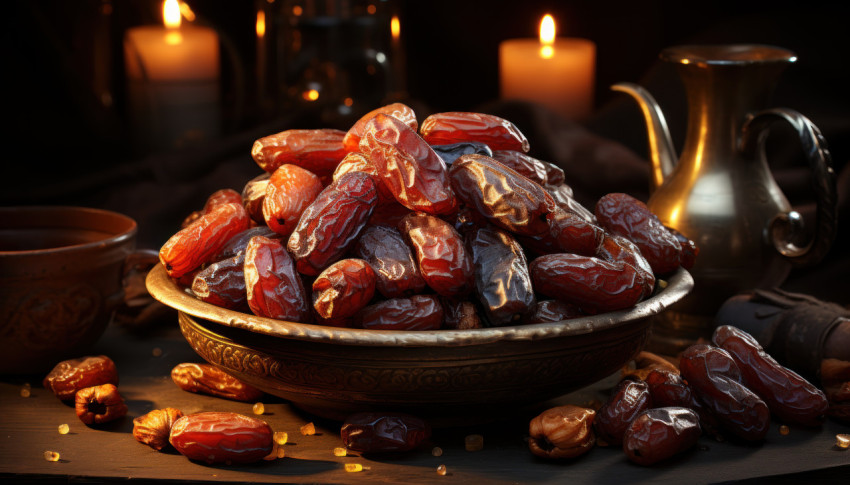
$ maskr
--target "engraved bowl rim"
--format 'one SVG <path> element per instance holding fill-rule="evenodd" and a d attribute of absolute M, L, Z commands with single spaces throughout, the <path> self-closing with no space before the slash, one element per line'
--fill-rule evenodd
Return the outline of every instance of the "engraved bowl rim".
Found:
<path fill-rule="evenodd" d="M 271 337 L 345 345 L 393 347 L 433 347 L 482 345 L 500 341 L 524 341 L 580 335 L 627 325 L 658 314 L 686 296 L 693 288 L 694 280 L 688 271 L 681 267 L 666 279 L 667 285 L 632 308 L 557 322 L 463 330 L 400 331 L 344 328 L 286 321 L 263 317 L 223 308 L 198 300 L 169 277 L 160 262 L 146 276 L 146 287 L 152 297 L 169 307 L 192 316 L 234 328 L 238 328 Z"/>

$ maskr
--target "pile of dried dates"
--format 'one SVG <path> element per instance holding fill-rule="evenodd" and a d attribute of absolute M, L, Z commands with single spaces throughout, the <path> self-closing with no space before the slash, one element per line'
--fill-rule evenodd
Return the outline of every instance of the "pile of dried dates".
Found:
<path fill-rule="evenodd" d="M 428 116 L 420 126 L 411 107 L 397 103 L 378 108 L 358 120 L 347 132 L 331 129 L 292 129 L 256 140 L 251 155 L 265 173 L 247 182 L 241 192 L 225 188 L 211 195 L 203 209 L 190 215 L 160 250 L 160 259 L 169 276 L 192 291 L 197 298 L 222 307 L 286 321 L 355 328 L 394 330 L 465 329 L 556 321 L 628 308 L 651 295 L 658 279 L 692 265 L 699 250 L 692 241 L 665 226 L 638 200 L 621 192 L 605 195 L 591 212 L 576 201 L 560 167 L 529 156 L 529 141 L 512 122 L 492 115 L 469 112 L 445 112 Z"/>
<path fill-rule="evenodd" d="M 641 465 L 650 465 L 686 451 L 704 434 L 720 439 L 756 442 L 765 439 L 772 417 L 787 425 L 815 427 L 823 423 L 830 408 L 825 393 L 793 371 L 777 363 L 750 334 L 726 324 L 715 329 L 711 344 L 698 343 L 690 346 L 681 354 L 678 367 L 660 362 L 650 362 L 636 371 L 629 372 L 617 385 L 606 402 L 597 409 L 574 406 L 563 406 L 548 410 L 531 421 L 529 427 L 529 447 L 534 454 L 547 458 L 571 458 L 583 454 L 598 442 L 621 447 L 630 460 Z"/>

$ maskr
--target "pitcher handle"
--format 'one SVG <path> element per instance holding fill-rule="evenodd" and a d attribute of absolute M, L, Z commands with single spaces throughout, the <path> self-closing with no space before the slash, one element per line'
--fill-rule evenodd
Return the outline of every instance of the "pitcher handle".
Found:
<path fill-rule="evenodd" d="M 740 149 L 745 156 L 754 157 L 758 155 L 764 156 L 764 146 L 770 125 L 775 121 L 784 120 L 794 128 L 800 138 L 801 146 L 811 169 L 811 184 L 816 196 L 816 231 L 814 237 L 804 246 L 799 246 L 792 241 L 802 226 L 802 217 L 795 211 L 779 214 L 770 221 L 768 228 L 768 236 L 775 248 L 795 265 L 804 266 L 813 265 L 822 260 L 829 250 L 836 236 L 837 224 L 837 198 L 836 179 L 829 150 L 825 139 L 818 128 L 807 118 L 796 111 L 784 108 L 775 108 L 749 115 L 742 128 Z"/>

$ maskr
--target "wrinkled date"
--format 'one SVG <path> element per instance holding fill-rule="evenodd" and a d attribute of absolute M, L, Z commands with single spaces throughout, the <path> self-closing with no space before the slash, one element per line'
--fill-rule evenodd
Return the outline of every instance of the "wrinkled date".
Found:
<path fill-rule="evenodd" d="M 247 306 L 247 298 L 243 267 L 244 267 L 244 251 L 243 253 L 214 263 L 195 274 L 191 288 L 195 297 L 202 301 L 224 308 L 238 310 Z"/>
<path fill-rule="evenodd" d="M 551 196 L 539 185 L 491 158 L 479 155 L 464 155 L 454 162 L 449 171 L 452 187 L 459 198 L 495 225 L 519 235 L 534 236 L 550 232 L 546 216 L 554 210 L 556 206 Z"/>
<path fill-rule="evenodd" d="M 287 248 L 296 262 L 296 269 L 304 275 L 316 276 L 326 267 L 340 258 L 354 242 L 371 215 L 377 203 L 377 191 L 375 181 L 370 175 L 360 172 L 351 172 L 343 176 L 324 189 L 304 211 L 297 225 L 288 240 Z"/>
<path fill-rule="evenodd" d="M 433 149 L 415 132 L 402 122 L 390 116 L 379 114 L 368 122 L 360 142 L 360 151 L 370 159 L 376 168 L 381 180 L 399 203 L 411 210 L 437 215 L 450 215 L 457 211 L 458 204 L 448 180 L 446 165 Z"/>
<path fill-rule="evenodd" d="M 349 450 L 366 453 L 400 452 L 414 449 L 427 440 L 431 434 L 430 424 L 420 418 L 402 413 L 391 413 L 365 412 L 351 415 L 347 417 L 342 426 L 340 432 L 343 443 Z"/>
<path fill-rule="evenodd" d="M 661 407 L 683 407 L 693 410 L 699 417 L 701 427 L 704 432 L 715 437 L 719 436 L 720 424 L 715 416 L 698 400 L 691 387 L 677 372 L 661 368 L 655 368 L 648 373 L 645 379 L 649 387 L 650 393 L 654 406 Z"/>
<path fill-rule="evenodd" d="M 494 326 L 519 325 L 527 314 L 531 312 L 536 303 L 534 291 L 525 255 L 520 245 L 509 233 L 493 228 L 481 228 L 470 233 L 466 243 L 471 250 L 474 266 L 475 288 L 479 301 L 490 324 Z"/>
<path fill-rule="evenodd" d="M 260 316 L 298 322 L 309 322 L 311 314 L 308 297 L 299 274 L 296 272 L 294 262 L 279 240 L 258 236 L 251 239 L 246 249 L 244 267 L 247 301 L 252 312 Z"/>
<path fill-rule="evenodd" d="M 71 359 L 60 362 L 51 370 L 43 380 L 42 385 L 62 401 L 73 399 L 78 391 L 85 388 L 106 384 L 118 384 L 118 373 L 114 362 L 108 357 L 104 355 L 98 356 L 89 356 L 76 359 Z"/>
<path fill-rule="evenodd" d="M 590 450 L 595 444 L 595 435 L 593 429 L 593 425 L 596 414 L 595 410 L 572 405 L 566 405 L 549 409 L 531 420 L 529 424 L 529 448 L 532 453 L 543 458 L 554 459 L 574 458 L 583 454 Z"/>
<path fill-rule="evenodd" d="M 364 154 L 357 152 L 353 152 L 346 155 L 337 167 L 331 180 L 336 181 L 348 172 L 363 172 L 368 174 L 374 178 L 378 192 L 378 199 L 377 203 L 379 207 L 388 204 L 398 204 L 392 192 L 382 180 L 380 174 L 372 161 Z M 404 207 L 405 211 L 410 210 Z"/>
<path fill-rule="evenodd" d="M 644 297 L 651 295 L 654 289 L 656 278 L 649 263 L 642 255 L 639 248 L 631 241 L 624 237 L 605 233 L 601 239 L 601 242 L 596 249 L 595 256 L 601 259 L 609 261 L 622 261 L 631 266 L 642 274 L 644 282 Z"/>
<path fill-rule="evenodd" d="M 346 150 L 350 152 L 356 152 L 359 148 L 359 144 L 368 123 L 373 118 L 379 114 L 389 116 L 396 119 L 406 125 L 415 133 L 418 129 L 418 123 L 415 113 L 412 108 L 402 103 L 393 103 L 373 110 L 364 115 L 353 124 L 346 134 L 343 141 Z"/>
<path fill-rule="evenodd" d="M 359 316 L 359 326 L 366 329 L 385 330 L 436 330 L 441 328 L 444 315 L 444 310 L 437 297 L 430 295 L 415 295 L 409 298 L 399 298 L 387 300 L 365 307 Z"/>
<path fill-rule="evenodd" d="M 680 370 L 682 376 L 694 390 L 698 398 L 718 420 L 724 429 L 745 440 L 756 441 L 763 439 L 769 429 L 770 419 L 770 411 L 764 401 L 741 383 L 741 373 L 730 354 L 724 350 L 704 344 L 696 344 L 687 348 L 681 355 Z"/>
<path fill-rule="evenodd" d="M 377 279 L 376 286 L 379 292 L 386 298 L 408 297 L 422 292 L 425 288 L 426 284 L 419 270 L 418 264 L 400 232 L 395 227 L 379 226 L 367 226 L 362 232 L 355 248 L 355 254 L 360 258 L 368 262 L 374 271 Z"/>
<path fill-rule="evenodd" d="M 437 217 L 422 213 L 411 213 L 404 217 L 399 225 L 399 230 L 413 249 L 422 276 L 429 287 L 441 296 L 461 296 L 467 294 L 474 285 L 474 269 L 471 256 L 465 247 L 463 239 L 451 224 Z"/>
<path fill-rule="evenodd" d="M 484 326 L 480 318 L 475 304 L 471 301 L 445 297 L 440 298 L 444 311 L 444 317 L 443 328 L 447 329 L 466 330 L 479 328 L 483 328 Z"/>
<path fill-rule="evenodd" d="M 239 380 L 215 366 L 210 364 L 182 363 L 174 367 L 171 372 L 171 378 L 176 385 L 185 391 L 204 394 L 234 400 L 246 402 L 254 402 L 261 398 L 265 393 Z"/>
<path fill-rule="evenodd" d="M 258 139 L 254 143 L 251 154 L 255 162 L 265 171 L 271 173 L 284 164 L 293 164 L 308 170 L 321 177 L 331 175 L 339 162 L 347 153 L 343 145 L 343 140 L 346 133 L 340 130 L 332 129 L 292 129 Z"/>
<path fill-rule="evenodd" d="M 82 389 L 75 394 L 75 408 L 76 414 L 81 421 L 88 425 L 105 423 L 122 417 L 127 414 L 128 409 L 116 386 L 112 384 L 105 384 Z"/>
<path fill-rule="evenodd" d="M 606 232 L 599 226 L 589 222 L 577 215 L 558 208 L 546 216 L 550 227 L 550 234 L 556 243 L 560 252 L 571 253 L 586 256 L 597 256 L 597 249 L 602 242 Z"/>
<path fill-rule="evenodd" d="M 557 167 L 537 159 L 519 151 L 511 150 L 494 150 L 492 158 L 542 186 L 561 184 L 564 180 L 564 174 L 562 170 Z M 550 183 L 549 178 L 550 170 L 555 179 L 559 181 Z M 560 169 L 560 175 L 556 174 Z"/>
<path fill-rule="evenodd" d="M 210 213 L 202 216 L 169 238 L 160 250 L 159 257 L 169 276 L 177 279 L 211 261 L 211 257 L 219 252 L 222 248 L 231 238 L 250 227 L 251 219 L 242 203 L 226 203 L 215 207 Z"/>
<path fill-rule="evenodd" d="M 543 323 L 558 322 L 580 317 L 584 315 L 580 308 L 576 305 L 558 300 L 545 300 L 543 301 L 538 301 L 528 319 L 526 323 Z"/>
<path fill-rule="evenodd" d="M 712 339 L 715 344 L 729 353 L 739 367 L 745 385 L 763 399 L 774 415 L 784 422 L 812 426 L 818 426 L 822 424 L 829 406 L 826 396 L 823 392 L 797 373 L 781 365 L 765 352 L 759 343 L 749 334 L 733 326 L 726 325 L 716 328 Z"/>
<path fill-rule="evenodd" d="M 679 241 L 682 251 L 680 265 L 686 269 L 691 269 L 693 265 L 694 265 L 699 254 L 699 248 L 695 242 L 673 228 L 667 227 L 667 228 L 675 237 Z"/>
<path fill-rule="evenodd" d="M 530 148 L 529 142 L 525 136 L 514 124 L 509 121 L 494 115 L 471 112 L 443 112 L 428 116 L 423 122 L 420 128 L 420 134 L 430 145 L 442 145 L 468 141 L 485 143 L 493 150 L 511 150 L 528 152 Z"/>
<path fill-rule="evenodd" d="M 266 171 L 260 175 L 252 179 L 246 183 L 242 190 L 242 203 L 248 213 L 254 222 L 261 224 L 265 224 L 264 216 L 262 211 L 262 207 L 271 174 Z"/>
<path fill-rule="evenodd" d="M 654 273 L 664 275 L 671 273 L 679 267 L 682 249 L 681 245 L 676 238 L 647 207 L 644 203 L 626 194 L 618 193 L 604 195 L 597 203 L 595 213 L 598 223 L 608 231 L 626 238 L 635 243 L 652 268 Z"/>
<path fill-rule="evenodd" d="M 162 450 L 165 446 L 169 444 L 169 436 L 173 425 L 175 421 L 183 416 L 182 411 L 174 408 L 164 408 L 155 410 L 134 419 L 133 435 L 135 439 L 141 443 L 145 444 L 156 450 Z"/>
<path fill-rule="evenodd" d="M 291 233 L 305 208 L 317 197 L 324 187 L 318 176 L 307 170 L 291 164 L 284 164 L 274 171 L 269 179 L 262 207 L 264 220 L 268 227 L 277 233 L 287 237 Z"/>
<path fill-rule="evenodd" d="M 599 437 L 608 443 L 614 445 L 622 444 L 625 433 L 632 421 L 639 415 L 653 406 L 647 383 L 639 380 L 625 379 L 619 382 L 611 395 L 598 411 L 595 422 L 595 428 Z"/>
<path fill-rule="evenodd" d="M 532 261 L 529 267 L 535 289 L 541 294 L 577 305 L 585 311 L 599 313 L 629 308 L 633 307 L 643 296 L 644 281 L 642 275 L 633 267 L 621 261 L 606 261 L 593 257 L 563 253 L 541 256 Z"/>
<path fill-rule="evenodd" d="M 361 259 L 351 258 L 336 262 L 321 272 L 312 284 L 312 301 L 314 310 L 322 319 L 336 319 L 350 317 L 354 315 L 369 303 L 374 295 L 376 284 L 376 277 L 374 271 L 367 262 Z"/>
<path fill-rule="evenodd" d="M 211 261 L 217 262 L 240 255 L 244 255 L 245 250 L 252 237 L 257 236 L 263 236 L 278 240 L 281 236 L 264 225 L 252 227 L 241 232 L 229 239 L 211 259 Z"/>
<path fill-rule="evenodd" d="M 172 426 L 169 441 L 178 452 L 190 459 L 208 463 L 239 464 L 257 462 L 270 454 L 273 449 L 273 434 L 269 425 L 264 421 L 235 413 L 227 412 L 203 412 L 181 417 Z"/>
<path fill-rule="evenodd" d="M 558 207 L 565 211 L 576 215 L 588 222 L 593 224 L 597 224 L 596 215 L 574 199 L 572 188 L 564 183 L 558 185 L 547 185 L 545 188 L 552 198 Z"/>
<path fill-rule="evenodd" d="M 623 449 L 629 459 L 633 462 L 641 465 L 648 466 L 688 450 L 695 445 L 701 434 L 701 430 L 698 417 L 692 410 L 680 407 L 662 407 L 644 411 L 632 421 L 625 433 L 623 441 Z"/>

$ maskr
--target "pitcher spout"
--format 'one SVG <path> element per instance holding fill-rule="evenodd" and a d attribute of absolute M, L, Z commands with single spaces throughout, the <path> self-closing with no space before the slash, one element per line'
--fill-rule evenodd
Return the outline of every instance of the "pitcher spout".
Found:
<path fill-rule="evenodd" d="M 672 171 L 678 158 L 674 150 L 673 143 L 664 114 L 656 101 L 646 89 L 633 83 L 616 83 L 610 89 L 628 94 L 634 98 L 640 106 L 646 122 L 648 134 L 650 160 L 652 165 L 651 192 L 661 186 L 665 179 Z"/>

